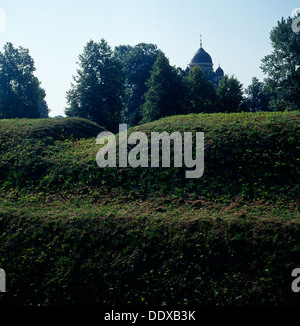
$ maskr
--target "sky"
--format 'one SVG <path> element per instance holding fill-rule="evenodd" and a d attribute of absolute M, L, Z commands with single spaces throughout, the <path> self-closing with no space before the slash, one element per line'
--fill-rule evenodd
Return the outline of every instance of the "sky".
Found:
<path fill-rule="evenodd" d="M 272 29 L 277 25 L 277 21 L 292 15 L 293 10 L 300 7 L 299 0 L 250 0 L 243 1 L 231 0 L 91 0 L 0 0 L 0 52 L 6 42 L 11 42 L 16 47 L 22 46 L 27 49 L 34 60 L 36 69 L 35 73 L 46 92 L 46 100 L 51 111 L 50 116 L 64 115 L 66 105 L 66 92 L 70 89 L 72 78 L 76 73 L 78 57 L 89 40 L 100 41 L 103 37 L 112 48 L 119 45 L 135 45 L 142 42 L 155 44 L 169 59 L 171 65 L 185 69 L 188 63 L 200 46 L 200 34 L 202 35 L 203 47 L 212 57 L 215 69 L 220 65 L 226 74 L 235 76 L 246 89 L 254 76 L 262 81 L 265 77 L 260 68 L 262 58 L 272 52 L 272 48 L 269 37 Z M 5 29 L 1 28 L 3 24 L 3 12 L 5 16 Z"/>

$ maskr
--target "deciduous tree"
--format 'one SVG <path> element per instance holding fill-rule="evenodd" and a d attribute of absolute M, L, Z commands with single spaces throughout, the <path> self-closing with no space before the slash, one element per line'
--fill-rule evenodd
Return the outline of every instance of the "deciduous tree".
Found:
<path fill-rule="evenodd" d="M 203 112 L 207 113 L 216 112 L 217 101 L 216 88 L 210 81 L 209 82 L 203 72 L 199 66 L 195 66 L 189 71 L 189 75 L 186 79 L 187 84 L 188 108 L 188 112 L 199 113 Z"/>
<path fill-rule="evenodd" d="M 254 77 L 252 79 L 252 83 L 248 86 L 245 92 L 247 96 L 246 101 L 249 108 L 249 111 L 253 112 L 260 111 L 268 111 L 270 110 L 269 105 L 270 99 L 271 101 L 271 96 L 266 89 L 266 87 L 265 83 L 259 81 L 258 78 Z"/>
<path fill-rule="evenodd" d="M 122 45 L 115 48 L 114 54 L 120 61 L 126 73 L 125 88 L 125 109 L 124 120 L 131 126 L 137 124 L 142 119 L 141 108 L 145 101 L 144 95 L 147 90 L 146 82 L 150 78 L 152 67 L 158 56 L 159 51 L 156 45 L 152 44 L 140 43 L 133 47 L 128 45 L 126 46 Z"/>
<path fill-rule="evenodd" d="M 266 81 L 269 92 L 273 94 L 271 105 L 272 110 L 300 109 L 300 33 L 295 33 L 292 29 L 292 23 L 295 18 L 288 17 L 287 19 L 282 18 L 272 30 L 270 34 L 271 43 L 273 48 L 273 52 L 263 58 L 261 67 L 263 71 L 268 76 Z"/>
<path fill-rule="evenodd" d="M 113 52 L 111 48 L 105 40 L 102 38 L 100 42 L 89 41 L 84 48 L 83 52 L 79 57 L 79 68 L 70 89 L 67 93 L 68 108 L 66 108 L 65 112 L 67 116 L 75 116 L 89 119 L 99 124 L 108 130 L 113 132 L 118 130 L 118 125 L 121 120 L 121 112 L 123 107 L 124 85 L 124 74 L 120 62 L 113 56 Z"/>
<path fill-rule="evenodd" d="M 43 117 L 47 117 L 49 110 L 44 99 L 46 95 L 45 91 L 41 87 L 39 80 L 34 74 L 35 68 L 34 61 L 30 55 L 28 49 L 24 49 L 23 47 L 15 48 L 12 43 L 8 42 L 4 46 L 3 52 L 0 52 L 0 118 L 37 118 L 41 117 L 40 109 L 43 104 Z"/>
<path fill-rule="evenodd" d="M 239 112 L 240 110 L 241 103 L 243 99 L 243 94 L 242 85 L 234 76 L 230 76 L 226 75 L 221 79 L 220 84 L 217 93 L 218 94 L 219 106 L 219 110 L 222 112 Z"/>
<path fill-rule="evenodd" d="M 150 78 L 147 83 L 148 90 L 145 94 L 145 102 L 142 108 L 143 120 L 144 122 L 157 120 L 162 117 L 184 113 L 185 108 L 184 101 L 185 96 L 183 78 L 182 72 L 174 67 L 170 65 L 168 58 L 161 52 L 160 52 L 157 59 L 154 64 Z"/>

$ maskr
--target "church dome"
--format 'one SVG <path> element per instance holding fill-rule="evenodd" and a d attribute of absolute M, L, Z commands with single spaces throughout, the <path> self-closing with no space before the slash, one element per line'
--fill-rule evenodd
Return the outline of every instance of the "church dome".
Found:
<path fill-rule="evenodd" d="M 220 67 L 218 67 L 216 71 L 216 74 L 221 75 L 225 74 L 224 73 L 223 69 Z"/>
<path fill-rule="evenodd" d="M 210 55 L 201 47 L 195 54 L 190 63 L 192 65 L 196 65 L 207 64 L 212 65 L 212 60 Z"/>

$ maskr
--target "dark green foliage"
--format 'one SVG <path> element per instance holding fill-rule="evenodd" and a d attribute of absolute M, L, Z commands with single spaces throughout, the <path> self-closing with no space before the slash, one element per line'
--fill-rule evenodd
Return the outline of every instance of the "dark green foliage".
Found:
<path fill-rule="evenodd" d="M 265 83 L 261 82 L 255 77 L 253 77 L 252 80 L 252 84 L 248 86 L 249 87 L 245 90 L 246 96 L 247 94 L 246 103 L 247 107 L 250 112 L 265 111 L 269 111 L 270 109 L 269 104 L 271 99 L 271 95 L 267 91 Z"/>
<path fill-rule="evenodd" d="M 39 117 L 42 118 L 48 118 L 49 108 L 48 110 L 47 104 L 45 100 L 41 100 L 43 101 L 40 101 L 38 110 L 39 112 Z"/>
<path fill-rule="evenodd" d="M 217 93 L 218 94 L 219 106 L 219 111 L 222 112 L 240 112 L 241 104 L 243 97 L 242 85 L 234 76 L 228 77 L 230 76 L 226 75 L 221 79 L 220 84 Z"/>
<path fill-rule="evenodd" d="M 114 55 L 121 63 L 126 74 L 125 87 L 125 102 L 124 121 L 131 126 L 138 124 L 142 118 L 141 107 L 145 103 L 144 95 L 147 90 L 146 82 L 150 78 L 150 74 L 152 67 L 158 56 L 159 51 L 156 45 L 152 44 L 140 43 L 133 47 L 124 45 L 116 47 L 114 51 Z"/>
<path fill-rule="evenodd" d="M 193 113 L 227 112 L 229 107 L 231 112 L 239 112 L 242 99 L 242 86 L 236 78 L 225 76 L 221 82 L 221 85 L 217 93 L 215 86 L 206 79 L 200 67 L 194 67 L 187 77 L 182 69 L 171 66 L 167 57 L 152 44 L 141 43 L 135 46 L 123 45 L 116 47 L 114 53 L 103 39 L 101 43 L 89 42 L 80 58 L 80 68 L 71 89 L 67 94 L 69 106 L 65 111 L 68 116 L 88 118 L 98 123 L 111 131 L 115 131 L 118 123 L 124 122 L 132 126 L 145 122 L 153 121 L 163 117 L 180 114 Z"/>
<path fill-rule="evenodd" d="M 33 118 L 48 117 L 49 110 L 45 101 L 45 91 L 40 86 L 40 82 L 33 74 L 35 70 L 34 62 L 30 55 L 28 50 L 21 47 L 16 49 L 11 43 L 5 43 L 3 52 L 0 52 L 0 119 L 15 118 Z"/>
<path fill-rule="evenodd" d="M 143 122 L 152 121 L 164 117 L 179 114 L 185 112 L 184 104 L 185 96 L 184 91 L 183 76 L 176 68 L 171 66 L 168 59 L 161 51 L 158 57 L 154 64 L 150 79 L 147 83 L 148 89 L 145 95 L 145 104 L 142 106 Z"/>
<path fill-rule="evenodd" d="M 110 131 L 116 131 L 121 120 L 121 114 L 123 106 L 124 82 L 124 74 L 121 66 L 118 60 L 114 58 L 112 50 L 104 39 L 99 42 L 89 41 L 84 48 L 83 52 L 79 57 L 79 67 L 77 74 L 74 78 L 75 83 L 67 93 L 67 99 L 69 106 L 65 111 L 66 115 L 72 117 L 80 117 L 89 119 L 101 125 Z"/>
<path fill-rule="evenodd" d="M 269 91 L 273 96 L 271 104 L 272 110 L 282 111 L 283 110 L 298 110 L 300 106 L 300 37 L 300 33 L 294 33 L 291 27 L 294 18 L 289 17 L 286 19 L 282 18 L 272 30 L 270 34 L 271 43 L 273 48 L 273 52 L 262 59 L 262 71 L 268 75 L 266 81 Z"/>
<path fill-rule="evenodd" d="M 211 113 L 217 111 L 217 99 L 216 88 L 210 81 L 209 82 L 199 66 L 195 66 L 194 68 L 189 71 L 189 75 L 186 79 L 187 87 L 187 99 L 188 103 L 187 112 L 190 113 Z"/>

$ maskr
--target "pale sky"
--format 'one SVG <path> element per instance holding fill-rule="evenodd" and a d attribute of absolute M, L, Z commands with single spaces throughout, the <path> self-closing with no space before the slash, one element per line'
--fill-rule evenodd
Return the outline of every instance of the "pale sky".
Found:
<path fill-rule="evenodd" d="M 76 74 L 78 57 L 89 40 L 99 41 L 103 37 L 111 47 L 128 44 L 133 46 L 142 42 L 156 44 L 170 60 L 171 65 L 185 68 L 199 47 L 201 33 L 203 40 L 203 48 L 211 55 L 215 70 L 220 64 L 226 74 L 233 75 L 247 88 L 254 76 L 263 81 L 264 76 L 260 68 L 262 58 L 272 51 L 269 35 L 272 29 L 282 17 L 286 18 L 292 14 L 293 9 L 300 7 L 300 0 L 249 0 L 245 1 L 231 0 L 117 0 L 53 0 L 49 1 L 37 0 L 0 0 L 0 7 L 5 13 L 5 32 L 0 32 L 0 51 L 6 42 L 12 42 L 15 47 L 21 46 L 28 49 L 35 62 L 37 76 L 46 92 L 46 100 L 51 111 L 50 116 L 63 115 L 66 104 L 66 91 L 70 89 L 71 77 Z"/>

